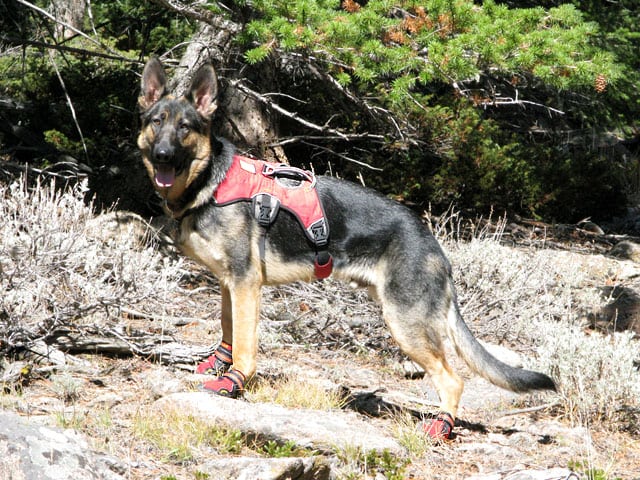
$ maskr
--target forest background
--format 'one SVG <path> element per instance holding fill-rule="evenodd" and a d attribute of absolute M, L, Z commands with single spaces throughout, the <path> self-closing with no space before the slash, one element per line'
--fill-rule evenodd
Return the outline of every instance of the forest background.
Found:
<path fill-rule="evenodd" d="M 446 209 L 450 204 L 479 215 L 493 210 L 553 221 L 576 222 L 584 218 L 609 219 L 634 203 L 640 188 L 639 146 L 640 78 L 640 2 L 634 0 L 604 1 L 486 1 L 444 0 L 411 1 L 297 0 L 284 3 L 270 0 L 205 2 L 110 0 L 0 0 L 0 167 L 7 176 L 29 170 L 67 179 L 86 177 L 97 205 L 119 201 L 121 206 L 144 214 L 158 211 L 139 164 L 135 144 L 139 77 L 144 61 L 154 54 L 164 61 L 177 85 L 204 61 L 212 61 L 220 77 L 222 106 L 215 115 L 218 129 L 249 153 L 362 182 L 418 208 Z M 248 124 L 265 126 L 260 132 L 247 135 Z"/>

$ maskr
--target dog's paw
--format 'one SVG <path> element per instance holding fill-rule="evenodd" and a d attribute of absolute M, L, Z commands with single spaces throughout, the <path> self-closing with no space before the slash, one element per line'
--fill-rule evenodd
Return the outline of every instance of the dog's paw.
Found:
<path fill-rule="evenodd" d="M 232 357 L 232 346 L 225 342 L 221 342 L 214 352 L 214 354 L 198 365 L 196 369 L 196 374 L 202 374 L 220 376 L 229 370 L 233 362 Z"/>
<path fill-rule="evenodd" d="M 449 413 L 441 412 L 434 419 L 429 422 L 424 422 L 422 426 L 426 434 L 431 438 L 435 440 L 450 440 L 453 431 L 454 423 L 453 417 Z"/>
<path fill-rule="evenodd" d="M 201 387 L 204 391 L 231 398 L 238 398 L 244 393 L 244 386 L 246 379 L 244 375 L 240 371 L 232 369 L 221 376 L 203 383 Z"/>

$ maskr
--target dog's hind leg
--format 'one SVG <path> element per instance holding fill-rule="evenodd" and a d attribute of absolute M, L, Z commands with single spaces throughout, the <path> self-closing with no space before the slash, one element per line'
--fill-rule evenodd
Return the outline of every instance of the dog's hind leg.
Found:
<path fill-rule="evenodd" d="M 440 399 L 442 410 L 455 417 L 458 407 L 464 384 L 462 380 L 453 370 L 447 362 L 441 338 L 437 332 L 411 326 L 413 322 L 406 317 L 399 318 L 396 314 L 385 314 L 385 319 L 395 340 L 403 352 L 424 369 L 432 380 Z M 423 326 L 424 322 L 416 322 L 419 327 Z"/>
<path fill-rule="evenodd" d="M 410 266 L 405 262 L 403 269 L 397 268 L 397 263 L 378 277 L 384 279 L 383 284 L 377 287 L 378 295 L 383 308 L 383 315 L 392 335 L 402 351 L 423 368 L 431 378 L 439 397 L 442 413 L 427 430 L 428 435 L 439 438 L 449 438 L 465 382 L 453 371 L 446 359 L 442 338 L 446 334 L 448 313 L 452 300 L 447 270 L 434 259 L 424 271 L 418 265 Z"/>
<path fill-rule="evenodd" d="M 440 400 L 440 408 L 441 412 L 431 424 L 425 424 L 424 428 L 428 435 L 434 438 L 450 438 L 464 384 L 463 380 L 456 374 L 447 362 L 441 338 L 438 332 L 428 329 L 424 329 L 424 320 L 415 322 L 409 317 L 394 312 L 385 314 L 385 320 L 388 325 L 393 336 L 403 352 L 424 369 L 431 378 Z"/>

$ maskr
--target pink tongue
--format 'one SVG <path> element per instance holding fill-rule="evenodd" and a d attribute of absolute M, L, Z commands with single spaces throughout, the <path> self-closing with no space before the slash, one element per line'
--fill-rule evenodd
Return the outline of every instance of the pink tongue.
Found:
<path fill-rule="evenodd" d="M 174 184 L 175 178 L 175 168 L 171 166 L 167 165 L 159 165 L 156 171 L 155 180 L 156 184 L 160 187 L 170 187 Z"/>

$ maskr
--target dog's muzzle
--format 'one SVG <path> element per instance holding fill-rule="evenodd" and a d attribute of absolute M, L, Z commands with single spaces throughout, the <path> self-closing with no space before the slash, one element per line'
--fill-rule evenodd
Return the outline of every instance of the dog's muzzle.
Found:
<path fill-rule="evenodd" d="M 154 179 L 157 186 L 161 188 L 166 188 L 170 187 L 174 184 L 176 176 L 175 159 L 176 154 L 175 149 L 169 141 L 161 141 L 153 147 L 153 152 L 155 175 Z"/>

